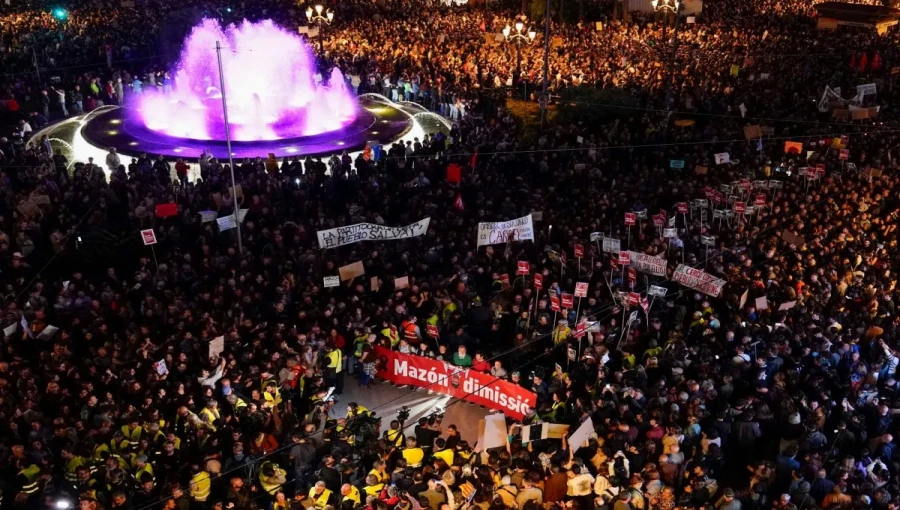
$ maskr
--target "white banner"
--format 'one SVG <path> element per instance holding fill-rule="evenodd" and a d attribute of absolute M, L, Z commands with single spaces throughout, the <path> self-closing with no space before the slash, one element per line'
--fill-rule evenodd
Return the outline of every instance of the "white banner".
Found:
<path fill-rule="evenodd" d="M 361 223 L 317 232 L 319 246 L 323 249 L 334 248 L 362 241 L 385 241 L 403 239 L 422 236 L 427 232 L 430 221 L 429 217 L 409 225 L 401 227 L 389 227 L 368 223 Z"/>
<path fill-rule="evenodd" d="M 679 264 L 673 276 L 673 280 L 687 287 L 715 297 L 719 295 L 726 282 L 700 270 L 692 268 L 683 264 Z"/>
<path fill-rule="evenodd" d="M 630 251 L 630 266 L 638 271 L 651 274 L 657 276 L 665 276 L 667 263 L 666 259 L 637 252 Z"/>
<path fill-rule="evenodd" d="M 515 241 L 534 240 L 534 232 L 532 219 L 532 215 L 530 214 L 524 217 L 509 221 L 492 223 L 478 223 L 477 246 L 491 245 L 496 244 L 502 244 L 511 240 Z"/>

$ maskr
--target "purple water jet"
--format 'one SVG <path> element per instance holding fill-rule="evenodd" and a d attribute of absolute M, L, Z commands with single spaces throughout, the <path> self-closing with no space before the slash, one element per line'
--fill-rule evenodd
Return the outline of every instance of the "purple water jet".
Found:
<path fill-rule="evenodd" d="M 288 139 L 315 135 L 336 131 L 353 122 L 358 112 L 357 102 L 340 71 L 335 68 L 325 80 L 316 76 L 315 60 L 310 49 L 298 35 L 277 26 L 270 20 L 253 23 L 245 20 L 240 26 L 230 25 L 223 30 L 216 20 L 206 19 L 194 28 L 186 40 L 179 63 L 170 73 L 173 83 L 160 91 L 147 91 L 138 99 L 137 114 L 140 122 L 148 129 L 171 136 L 199 140 L 223 140 L 225 136 L 216 45 L 217 40 L 221 46 L 231 134 L 234 141 L 262 141 Z"/>

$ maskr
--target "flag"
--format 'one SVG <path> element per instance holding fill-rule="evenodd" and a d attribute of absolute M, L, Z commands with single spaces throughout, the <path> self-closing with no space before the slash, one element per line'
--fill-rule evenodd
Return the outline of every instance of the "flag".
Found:
<path fill-rule="evenodd" d="M 856 53 L 851 54 L 850 67 L 854 69 L 857 67 L 856 62 Z"/>
<path fill-rule="evenodd" d="M 156 205 L 156 217 L 164 218 L 177 215 L 178 211 L 177 204 L 173 203 L 168 203 L 164 204 L 160 204 Z"/>
<path fill-rule="evenodd" d="M 756 149 L 758 152 L 762 152 L 763 151 L 763 147 L 762 138 L 761 135 L 758 141 Z"/>
<path fill-rule="evenodd" d="M 447 166 L 447 181 L 451 183 L 459 183 L 461 180 L 461 173 L 462 169 L 459 165 L 454 163 Z"/>
<path fill-rule="evenodd" d="M 460 193 L 458 193 L 453 203 L 453 207 L 459 211 L 464 211 L 465 209 L 464 203 Z"/>
<path fill-rule="evenodd" d="M 476 150 L 475 154 L 474 152 L 471 157 L 470 168 L 474 170 L 476 168 L 477 162 L 477 158 L 478 154 Z"/>
<path fill-rule="evenodd" d="M 20 324 L 25 332 L 26 332 L 29 338 L 33 338 L 33 334 L 30 328 L 29 329 L 29 324 L 24 315 L 22 315 L 21 319 Z"/>
<path fill-rule="evenodd" d="M 714 154 L 716 164 L 720 164 L 729 163 L 730 161 L 730 157 L 729 153 L 725 152 L 727 153 L 720 153 Z"/>
<path fill-rule="evenodd" d="M 866 53 L 863 53 L 860 58 L 859 60 L 859 64 L 858 69 L 860 72 L 865 72 L 866 69 L 868 64 L 868 59 Z"/>
<path fill-rule="evenodd" d="M 872 63 L 871 68 L 872 66 L 872 70 L 876 71 L 880 69 L 882 65 L 882 60 L 879 52 L 877 51 L 876 51 L 873 57 Z"/>
<path fill-rule="evenodd" d="M 747 110 L 747 109 L 744 103 L 741 103 L 739 106 L 740 111 L 743 119 L 744 116 L 745 117 Z"/>

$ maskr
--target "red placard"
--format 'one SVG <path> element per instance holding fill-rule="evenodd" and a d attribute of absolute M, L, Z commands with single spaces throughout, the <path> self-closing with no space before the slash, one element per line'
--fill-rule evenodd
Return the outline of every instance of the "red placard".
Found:
<path fill-rule="evenodd" d="M 513 419 L 521 420 L 536 403 L 536 395 L 513 383 L 498 379 L 490 374 L 471 370 L 457 371 L 456 367 L 443 362 L 424 357 L 400 353 L 381 347 L 376 347 L 375 351 L 379 364 L 377 376 L 381 378 L 397 384 L 427 388 L 434 392 L 458 398 L 502 412 Z"/>
<path fill-rule="evenodd" d="M 688 212 L 688 206 L 687 202 L 678 202 L 677 205 L 677 209 L 678 213 L 683 214 L 689 213 Z"/>
<path fill-rule="evenodd" d="M 438 338 L 439 336 L 439 332 L 437 326 L 433 324 L 427 324 L 426 328 L 429 335 L 434 338 Z"/>
<path fill-rule="evenodd" d="M 715 191 L 714 194 L 714 199 L 713 199 L 716 203 L 720 203 L 724 201 L 725 197 L 723 193 L 720 191 Z"/>
<path fill-rule="evenodd" d="M 625 215 L 625 225 L 627 226 L 631 226 L 635 225 L 635 213 L 631 212 L 626 212 Z"/>
<path fill-rule="evenodd" d="M 530 265 L 528 261 L 517 261 L 517 275 L 526 275 L 530 273 Z"/>
<path fill-rule="evenodd" d="M 447 177 L 447 181 L 451 183 L 457 183 L 461 182 L 461 173 L 462 169 L 460 165 L 453 163 L 448 165 L 446 171 Z"/>
<path fill-rule="evenodd" d="M 534 287 L 538 289 L 542 289 L 543 287 L 543 275 L 540 273 L 535 273 L 533 277 L 534 285 Z"/>
<path fill-rule="evenodd" d="M 582 298 L 587 297 L 588 287 L 588 282 L 576 282 L 574 294 L 577 297 Z"/>
<path fill-rule="evenodd" d="M 155 212 L 157 217 L 163 218 L 177 215 L 178 208 L 176 203 L 167 203 L 165 204 L 160 204 L 156 205 Z"/>
<path fill-rule="evenodd" d="M 748 191 L 751 187 L 751 181 L 748 179 L 742 179 L 740 182 L 740 186 L 746 191 Z"/>
<path fill-rule="evenodd" d="M 841 149 L 839 152 L 839 159 L 841 160 L 845 160 L 849 159 L 849 150 L 847 149 Z"/>
<path fill-rule="evenodd" d="M 574 308 L 574 299 L 572 294 L 562 293 L 561 300 L 561 304 L 562 308 L 569 309 Z"/>
<path fill-rule="evenodd" d="M 627 271 L 628 280 L 632 281 L 633 282 L 637 280 L 637 274 L 635 269 L 630 267 L 629 267 Z"/>
<path fill-rule="evenodd" d="M 587 331 L 587 324 L 583 322 L 579 322 L 576 326 L 576 329 L 574 334 L 575 338 L 580 338 L 584 336 Z"/>
<path fill-rule="evenodd" d="M 507 274 L 502 274 L 501 276 L 500 274 L 500 279 L 501 283 L 505 286 L 509 286 L 509 275 Z"/>
<path fill-rule="evenodd" d="M 619 264 L 624 265 L 629 265 L 630 263 L 630 253 L 627 251 L 620 251 L 619 254 L 618 260 Z"/>
<path fill-rule="evenodd" d="M 758 193 L 755 198 L 755 205 L 759 207 L 760 206 L 765 206 L 766 204 L 766 195 L 763 193 Z"/>
<path fill-rule="evenodd" d="M 638 305 L 640 302 L 640 294 L 633 292 L 629 292 L 627 296 L 627 301 L 629 305 Z"/>
<path fill-rule="evenodd" d="M 579 244 L 575 244 L 574 247 L 574 256 L 579 259 L 583 258 L 584 254 L 584 249 L 583 245 Z"/>
<path fill-rule="evenodd" d="M 612 256 L 610 263 L 611 269 L 614 271 L 616 271 L 618 267 L 617 257 L 616 256 Z"/>
<path fill-rule="evenodd" d="M 715 195 L 715 190 L 708 186 L 703 188 L 704 194 L 707 199 L 712 199 Z"/>
<path fill-rule="evenodd" d="M 739 214 L 743 214 L 746 210 L 746 206 L 745 202 L 735 202 L 734 205 L 734 209 L 735 213 Z"/>
<path fill-rule="evenodd" d="M 551 296 L 550 298 L 551 310 L 555 312 L 559 312 L 561 309 L 560 304 L 560 300 L 559 298 L 555 296 Z"/>
<path fill-rule="evenodd" d="M 820 165 L 822 166 L 817 166 L 815 170 L 816 175 L 820 177 L 824 175 L 825 173 L 825 169 L 824 165 Z"/>
<path fill-rule="evenodd" d="M 668 214 L 666 210 L 662 209 L 660 209 L 659 215 L 665 222 L 668 218 Z"/>
<path fill-rule="evenodd" d="M 144 245 L 150 245 L 157 244 L 157 240 L 153 229 L 149 229 L 145 230 L 141 230 L 141 234 Z"/>
<path fill-rule="evenodd" d="M 665 222 L 665 218 L 660 214 L 659 215 L 655 215 L 652 217 L 653 223 L 655 227 L 661 227 L 663 226 Z"/>

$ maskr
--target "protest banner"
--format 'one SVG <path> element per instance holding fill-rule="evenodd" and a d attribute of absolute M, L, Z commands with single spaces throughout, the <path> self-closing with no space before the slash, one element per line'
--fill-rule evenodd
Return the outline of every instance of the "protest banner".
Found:
<path fill-rule="evenodd" d="M 339 276 L 327 276 L 323 278 L 324 288 L 329 288 L 338 287 L 341 281 Z"/>
<path fill-rule="evenodd" d="M 477 247 L 488 245 L 506 243 L 510 241 L 534 240 L 534 232 L 532 218 L 532 214 L 527 215 L 527 216 L 512 220 L 503 222 L 487 222 L 478 224 L 477 243 Z"/>
<path fill-rule="evenodd" d="M 673 280 L 687 287 L 715 297 L 719 295 L 726 282 L 700 270 L 692 268 L 683 264 L 679 264 L 673 276 Z"/>
<path fill-rule="evenodd" d="M 521 420 L 536 403 L 536 395 L 515 384 L 478 371 L 456 367 L 444 362 L 424 357 L 401 353 L 378 346 L 375 350 L 376 357 L 379 361 L 377 376 L 396 384 L 427 388 L 432 391 L 499 411 L 516 420 Z"/>
<path fill-rule="evenodd" d="M 628 253 L 631 266 L 638 271 L 651 274 L 657 276 L 665 276 L 667 263 L 665 258 L 659 257 L 637 252 L 631 251 Z"/>
<path fill-rule="evenodd" d="M 428 217 L 409 225 L 398 227 L 390 227 L 368 223 L 364 223 L 324 230 L 317 232 L 319 247 L 323 249 L 334 248 L 362 241 L 385 241 L 412 238 L 422 236 L 427 232 L 431 217 Z"/>

